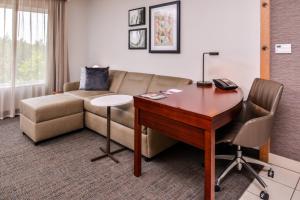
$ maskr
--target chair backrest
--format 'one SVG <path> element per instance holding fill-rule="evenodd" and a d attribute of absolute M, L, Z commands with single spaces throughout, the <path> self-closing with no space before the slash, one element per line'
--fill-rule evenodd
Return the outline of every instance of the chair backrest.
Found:
<path fill-rule="evenodd" d="M 270 80 L 265 80 L 257 78 L 258 79 L 255 79 L 252 85 L 247 101 L 252 103 L 264 109 L 274 115 L 277 110 L 278 106 L 282 93 L 283 89 L 283 85 L 277 82 Z"/>
<path fill-rule="evenodd" d="M 277 110 L 278 106 L 283 90 L 283 85 L 274 81 L 268 80 L 259 79 L 255 79 L 252 86 L 247 100 L 243 108 L 241 120 L 240 120 L 243 124 L 240 129 L 233 141 L 233 145 L 234 144 L 247 147 L 258 147 L 266 143 L 270 137 L 273 121 L 274 116 Z"/>

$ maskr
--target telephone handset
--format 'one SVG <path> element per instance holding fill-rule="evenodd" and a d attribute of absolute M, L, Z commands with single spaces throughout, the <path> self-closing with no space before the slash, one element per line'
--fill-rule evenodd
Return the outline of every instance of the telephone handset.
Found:
<path fill-rule="evenodd" d="M 222 79 L 214 79 L 213 81 L 216 87 L 224 90 L 233 90 L 239 87 L 234 83 L 228 79 L 224 79 L 226 78 Z"/>

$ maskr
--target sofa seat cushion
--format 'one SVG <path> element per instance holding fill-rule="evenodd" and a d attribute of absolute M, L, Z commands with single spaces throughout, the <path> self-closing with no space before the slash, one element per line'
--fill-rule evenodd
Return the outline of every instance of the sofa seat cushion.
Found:
<path fill-rule="evenodd" d="M 134 107 L 133 102 L 129 104 L 116 107 L 113 107 L 111 110 L 111 116 L 112 120 L 125 126 L 133 129 L 134 127 Z"/>
<path fill-rule="evenodd" d="M 108 91 L 95 91 L 79 90 L 75 90 L 73 91 L 65 92 L 65 94 L 68 94 L 78 98 L 83 99 L 89 97 L 95 96 L 102 95 L 110 94 L 112 92 Z"/>
<path fill-rule="evenodd" d="M 20 110 L 21 114 L 25 116 L 33 122 L 37 123 L 54 119 L 71 115 L 83 112 L 83 100 L 77 98 L 70 95 L 62 94 L 58 94 L 56 95 L 52 95 L 33 98 L 22 100 L 20 103 Z"/>
<path fill-rule="evenodd" d="M 118 123 L 130 128 L 134 129 L 134 107 L 133 102 L 129 104 L 116 107 L 111 107 L 111 120 Z M 96 97 L 85 98 L 84 102 L 84 106 L 85 110 L 92 113 L 100 116 L 106 118 L 107 116 L 107 108 L 105 107 L 98 107 L 91 104 L 91 100 L 96 98 L 100 96 L 94 96 Z"/>
<path fill-rule="evenodd" d="M 192 83 L 192 80 L 183 78 L 174 77 L 166 76 L 154 75 L 154 76 L 151 82 L 147 91 L 148 92 L 156 92 L 163 91 L 174 88 L 178 89 L 184 87 L 184 86 Z"/>

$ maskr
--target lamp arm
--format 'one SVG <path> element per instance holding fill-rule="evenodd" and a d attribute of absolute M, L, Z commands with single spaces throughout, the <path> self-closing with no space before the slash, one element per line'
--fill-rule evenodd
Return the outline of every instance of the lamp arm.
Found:
<path fill-rule="evenodd" d="M 207 53 L 203 53 L 202 66 L 202 83 L 204 83 L 204 69 L 205 61 L 204 63 L 205 55 Z"/>
<path fill-rule="evenodd" d="M 197 86 L 201 87 L 203 86 L 208 87 L 206 86 L 211 86 L 212 84 L 212 83 L 208 81 L 206 83 L 205 80 L 205 56 L 206 54 L 212 56 L 218 56 L 219 54 L 219 52 L 205 52 L 203 53 L 202 66 L 202 82 L 198 81 L 197 84 Z"/>

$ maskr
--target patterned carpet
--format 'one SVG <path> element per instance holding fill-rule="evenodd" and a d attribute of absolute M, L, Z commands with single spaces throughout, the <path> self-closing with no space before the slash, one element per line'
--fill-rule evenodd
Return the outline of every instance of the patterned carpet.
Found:
<path fill-rule="evenodd" d="M 116 164 L 112 161 L 107 159 L 91 163 L 89 159 L 101 154 L 98 147 L 105 144 L 105 138 L 102 137 L 89 130 L 85 130 L 66 135 L 40 144 L 41 145 L 35 146 L 30 142 L 28 138 L 23 136 L 19 128 L 19 118 L 0 121 L 0 199 L 7 200 L 14 199 L 18 200 L 26 199 L 30 200 L 49 199 L 70 199 L 74 200 L 85 199 L 128 200 L 145 199 L 149 200 L 155 199 L 166 200 L 177 199 L 181 200 L 198 199 L 203 199 L 203 184 L 204 170 L 201 164 L 203 157 L 203 152 L 187 145 L 180 144 L 162 153 L 150 162 L 143 161 L 143 172 L 142 177 L 138 178 L 133 176 L 133 151 L 125 151 L 116 155 L 121 164 Z M 216 194 L 216 199 L 233 200 L 238 199 L 250 183 L 252 179 L 244 170 L 241 174 L 234 172 L 222 183 L 223 191 Z M 224 161 L 217 161 L 217 175 L 227 165 Z M 113 148 L 118 147 L 113 144 Z"/>

